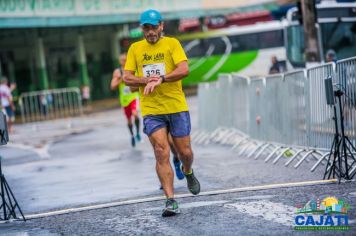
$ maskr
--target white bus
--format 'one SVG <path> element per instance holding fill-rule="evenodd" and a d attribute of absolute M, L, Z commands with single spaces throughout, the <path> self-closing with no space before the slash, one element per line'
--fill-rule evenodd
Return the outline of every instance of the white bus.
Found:
<path fill-rule="evenodd" d="M 251 76 L 263 76 L 268 74 L 271 63 L 271 58 L 274 54 L 281 63 L 282 67 L 290 69 L 296 68 L 305 67 L 304 46 L 304 37 L 303 26 L 299 24 L 297 17 L 297 8 L 293 8 L 288 11 L 286 19 L 281 21 L 274 21 L 245 26 L 239 26 L 203 32 L 187 34 L 178 36 L 182 43 L 186 51 L 189 58 L 190 68 L 190 76 L 182 82 L 187 85 L 194 84 L 203 81 L 209 81 L 217 79 L 218 73 L 225 73 L 236 72 L 242 75 Z M 333 49 L 336 53 L 337 59 L 343 59 L 349 57 L 356 56 L 356 3 L 339 3 L 331 1 L 324 1 L 316 6 L 317 12 L 317 25 L 321 58 L 325 60 L 325 54 L 329 49 Z"/>
<path fill-rule="evenodd" d="M 182 82 L 185 84 L 193 84 L 217 79 L 217 74 L 222 73 L 237 72 L 247 76 L 258 76 L 268 74 L 271 63 L 271 58 L 274 54 L 280 61 L 286 61 L 286 54 L 284 44 L 284 35 L 283 37 L 284 28 L 283 23 L 279 21 L 270 21 L 272 22 L 258 23 L 253 25 L 233 27 L 203 32 L 187 34 L 178 36 L 184 47 L 189 59 L 190 69 L 190 76 Z"/>

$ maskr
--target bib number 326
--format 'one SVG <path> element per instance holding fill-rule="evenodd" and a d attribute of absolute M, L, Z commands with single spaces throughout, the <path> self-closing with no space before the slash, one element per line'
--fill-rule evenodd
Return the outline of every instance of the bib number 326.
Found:
<path fill-rule="evenodd" d="M 143 68 L 144 76 L 147 77 L 164 75 L 166 74 L 165 70 L 165 66 L 164 63 L 157 63 L 155 64 L 149 64 L 143 65 Z"/>

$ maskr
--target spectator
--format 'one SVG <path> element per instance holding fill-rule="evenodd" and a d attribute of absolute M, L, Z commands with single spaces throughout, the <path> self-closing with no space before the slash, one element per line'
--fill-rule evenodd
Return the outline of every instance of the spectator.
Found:
<path fill-rule="evenodd" d="M 283 72 L 283 69 L 280 62 L 278 60 L 276 56 L 275 55 L 271 57 L 271 60 L 272 64 L 269 70 L 269 74 L 277 74 Z"/>
<path fill-rule="evenodd" d="M 4 112 L 7 118 L 8 130 L 10 134 L 13 130 L 12 129 L 12 125 L 15 120 L 15 116 L 14 111 L 15 113 L 15 107 L 14 105 L 10 87 L 8 86 L 8 82 L 7 78 L 3 77 L 0 82 L 0 96 L 1 104 L 3 108 L 3 112 Z"/>
<path fill-rule="evenodd" d="M 81 89 L 82 91 L 81 90 L 82 94 L 82 101 L 84 106 L 87 106 L 89 104 L 90 96 L 90 87 L 87 85 L 83 85 Z"/>
<path fill-rule="evenodd" d="M 337 60 L 336 52 L 332 49 L 329 49 L 326 54 L 325 57 L 325 61 L 328 62 L 336 62 Z"/>
<path fill-rule="evenodd" d="M 48 112 L 48 103 L 46 94 L 42 93 L 44 94 L 42 94 L 39 96 L 40 108 L 42 115 L 47 116 Z"/>

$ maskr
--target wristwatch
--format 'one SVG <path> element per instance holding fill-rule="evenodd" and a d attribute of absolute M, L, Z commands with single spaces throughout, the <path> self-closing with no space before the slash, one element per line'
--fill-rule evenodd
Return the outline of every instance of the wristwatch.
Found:
<path fill-rule="evenodd" d="M 163 83 L 167 80 L 166 79 L 164 75 L 161 75 L 160 78 L 162 79 L 162 83 Z"/>

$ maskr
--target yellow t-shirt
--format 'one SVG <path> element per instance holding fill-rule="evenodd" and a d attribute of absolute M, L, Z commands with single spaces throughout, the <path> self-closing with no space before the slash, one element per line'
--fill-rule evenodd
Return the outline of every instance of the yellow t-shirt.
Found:
<path fill-rule="evenodd" d="M 149 44 L 145 39 L 131 45 L 128 51 L 127 58 L 125 66 L 125 70 L 136 72 L 138 77 L 148 77 L 154 74 L 161 75 L 166 75 L 170 73 L 175 69 L 177 64 L 188 59 L 187 58 L 181 45 L 177 39 L 169 37 L 161 37 L 158 42 L 154 44 Z M 182 87 L 182 82 L 180 80 L 173 82 L 166 82 L 156 87 L 154 91 L 148 95 L 143 95 L 144 86 L 139 87 L 140 97 L 140 103 L 142 114 L 143 116 L 148 115 L 170 114 L 184 111 L 188 111 L 188 107 Z"/>

